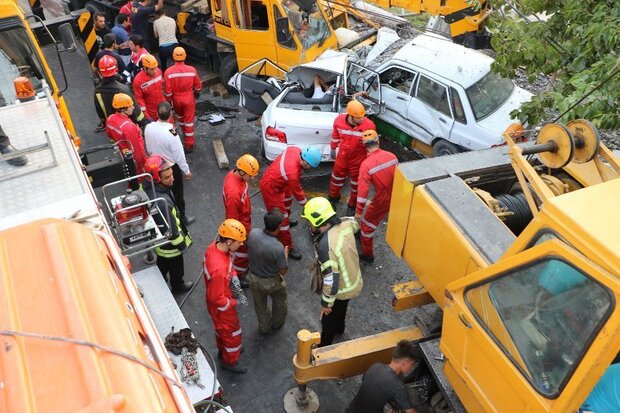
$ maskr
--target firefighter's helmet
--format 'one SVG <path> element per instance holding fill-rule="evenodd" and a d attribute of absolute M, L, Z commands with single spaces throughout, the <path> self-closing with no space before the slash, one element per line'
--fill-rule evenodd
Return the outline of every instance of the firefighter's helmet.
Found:
<path fill-rule="evenodd" d="M 365 116 L 366 111 L 365 108 L 362 103 L 357 100 L 353 99 L 347 105 L 347 109 L 346 107 L 347 114 L 353 117 L 359 118 Z"/>
<path fill-rule="evenodd" d="M 173 52 L 172 56 L 174 61 L 185 61 L 186 59 L 186 52 L 184 48 L 179 46 L 173 50 Z"/>
<path fill-rule="evenodd" d="M 332 205 L 329 200 L 323 197 L 316 197 L 311 199 L 305 204 L 303 212 L 302 217 L 308 220 L 313 227 L 319 227 L 324 224 L 327 220 L 336 214 Z"/>
<path fill-rule="evenodd" d="M 118 93 L 116 94 L 115 94 L 112 101 L 112 105 L 114 109 L 122 109 L 127 108 L 133 105 L 133 99 L 128 95 L 124 93 Z"/>
<path fill-rule="evenodd" d="M 160 172 L 164 171 L 174 166 L 174 162 L 162 156 L 158 155 L 152 155 L 146 159 L 145 164 L 145 172 L 149 173 L 153 178 L 154 182 L 158 183 L 161 181 Z"/>
<path fill-rule="evenodd" d="M 153 69 L 158 67 L 158 63 L 156 59 L 153 55 L 149 54 L 142 56 L 141 63 L 144 68 L 151 69 Z"/>
<path fill-rule="evenodd" d="M 252 177 L 258 176 L 259 170 L 259 164 L 256 158 L 249 154 L 245 154 L 239 158 L 236 163 L 236 168 L 244 172 Z"/>
<path fill-rule="evenodd" d="M 243 243 L 246 239 L 246 230 L 243 224 L 237 220 L 233 219 L 226 219 L 220 226 L 218 230 L 218 234 L 222 237 L 232 239 Z"/>
<path fill-rule="evenodd" d="M 370 130 L 363 131 L 361 140 L 364 145 L 369 145 L 374 144 L 379 142 L 379 137 L 376 131 L 371 129 Z"/>
<path fill-rule="evenodd" d="M 115 58 L 109 55 L 104 55 L 99 59 L 98 66 L 99 72 L 101 73 L 102 77 L 106 78 L 111 77 L 117 74 L 118 72 L 117 62 Z"/>

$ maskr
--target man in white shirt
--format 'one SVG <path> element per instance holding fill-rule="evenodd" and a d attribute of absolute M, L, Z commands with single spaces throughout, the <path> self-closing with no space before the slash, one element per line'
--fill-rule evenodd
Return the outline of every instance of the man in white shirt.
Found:
<path fill-rule="evenodd" d="M 167 16 L 164 7 L 156 11 L 157 18 L 153 23 L 154 36 L 158 38 L 160 65 L 163 74 L 168 66 L 168 59 L 172 57 L 173 49 L 178 46 L 178 41 L 176 37 L 176 21 L 172 18 Z"/>
<path fill-rule="evenodd" d="M 171 105 L 167 102 L 162 102 L 157 107 L 159 120 L 155 122 L 149 123 L 146 127 L 144 133 L 144 138 L 147 152 L 151 155 L 160 155 L 176 163 L 172 168 L 174 181 L 172 191 L 182 219 L 186 225 L 189 225 L 195 221 L 194 217 L 186 216 L 183 184 L 183 180 L 191 180 L 192 174 L 187 163 L 183 146 L 177 133 L 170 121 L 171 113 Z"/>

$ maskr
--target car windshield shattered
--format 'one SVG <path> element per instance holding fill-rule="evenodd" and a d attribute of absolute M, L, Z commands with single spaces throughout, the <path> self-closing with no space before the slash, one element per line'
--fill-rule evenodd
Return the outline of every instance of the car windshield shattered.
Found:
<path fill-rule="evenodd" d="M 293 0 L 284 0 L 281 4 L 302 44 L 304 49 L 308 49 L 327 38 L 330 33 L 328 24 L 318 7 L 314 7 L 311 12 L 303 11 L 297 1 Z"/>
<path fill-rule="evenodd" d="M 508 98 L 512 92 L 515 86 L 510 80 L 501 77 L 491 72 L 465 90 L 471 105 L 476 120 L 480 120 L 486 117 L 498 109 Z"/>

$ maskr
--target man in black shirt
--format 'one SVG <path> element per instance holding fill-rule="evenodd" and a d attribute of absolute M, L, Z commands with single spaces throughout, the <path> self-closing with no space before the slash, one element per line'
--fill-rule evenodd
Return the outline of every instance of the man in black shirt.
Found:
<path fill-rule="evenodd" d="M 418 346 L 413 344 L 407 340 L 401 340 L 394 350 L 390 364 L 375 363 L 364 375 L 362 384 L 357 394 L 347 408 L 346 413 L 383 413 L 386 403 L 406 413 L 416 413 L 401 378 L 411 372 L 421 357 L 421 351 Z"/>
<path fill-rule="evenodd" d="M 93 14 L 93 23 L 96 36 L 97 51 L 103 50 L 105 48 L 103 39 L 106 34 L 111 33 L 111 30 L 106 27 L 106 17 L 105 13 L 101 12 L 97 12 Z"/>

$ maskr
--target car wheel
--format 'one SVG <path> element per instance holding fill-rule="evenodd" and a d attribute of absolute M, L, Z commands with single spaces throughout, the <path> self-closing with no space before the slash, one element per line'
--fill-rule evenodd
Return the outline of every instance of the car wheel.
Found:
<path fill-rule="evenodd" d="M 443 156 L 446 155 L 450 155 L 462 152 L 462 150 L 456 145 L 443 139 L 439 139 L 432 145 L 432 153 L 433 157 Z"/>
<path fill-rule="evenodd" d="M 233 75 L 238 72 L 238 68 L 236 56 L 237 55 L 230 53 L 223 55 L 220 66 L 220 73 L 221 81 L 226 87 L 230 94 L 232 92 L 237 93 L 236 89 L 228 85 L 228 82 Z"/>

